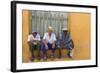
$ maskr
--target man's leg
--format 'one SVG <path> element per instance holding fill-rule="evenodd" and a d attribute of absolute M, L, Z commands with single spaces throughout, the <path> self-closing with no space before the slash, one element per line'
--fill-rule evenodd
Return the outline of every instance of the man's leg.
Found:
<path fill-rule="evenodd" d="M 37 57 L 38 55 L 38 60 L 42 59 L 40 57 L 41 45 L 39 43 L 37 46 L 37 55 L 38 53 Z"/>
<path fill-rule="evenodd" d="M 29 47 L 31 54 L 31 61 L 35 60 L 34 59 L 34 44 L 31 42 L 29 42 Z"/>
<path fill-rule="evenodd" d="M 73 50 L 72 49 L 68 49 L 68 53 L 67 54 L 68 58 L 72 58 L 73 54 Z"/>
<path fill-rule="evenodd" d="M 43 55 L 43 59 L 46 60 L 47 58 L 47 49 L 43 43 L 42 47 Z"/>
<path fill-rule="evenodd" d="M 52 48 L 52 57 L 55 58 L 55 48 Z"/>
<path fill-rule="evenodd" d="M 48 42 L 48 48 L 51 49 L 52 52 L 52 56 L 50 56 L 54 58 L 55 56 L 55 48 L 52 48 L 52 44 L 49 44 Z"/>

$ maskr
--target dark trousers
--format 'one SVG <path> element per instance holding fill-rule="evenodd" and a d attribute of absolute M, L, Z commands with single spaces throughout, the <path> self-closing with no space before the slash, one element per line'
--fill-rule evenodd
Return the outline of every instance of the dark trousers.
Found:
<path fill-rule="evenodd" d="M 38 58 L 40 58 L 40 48 L 41 50 L 39 42 L 37 45 L 35 45 L 31 42 L 29 42 L 29 47 L 31 54 L 31 59 L 34 59 L 34 50 L 36 49 L 37 50 Z"/>

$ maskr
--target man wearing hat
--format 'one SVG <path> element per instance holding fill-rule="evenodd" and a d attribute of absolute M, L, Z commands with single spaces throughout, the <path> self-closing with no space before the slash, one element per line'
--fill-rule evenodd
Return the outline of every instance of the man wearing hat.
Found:
<path fill-rule="evenodd" d="M 43 48 L 44 60 L 48 59 L 47 58 L 47 50 L 50 49 L 52 50 L 52 57 L 54 57 L 55 50 L 55 46 L 56 36 L 54 32 L 53 34 L 53 29 L 50 25 L 48 28 L 48 32 L 45 33 L 43 39 L 43 45 L 44 43 Z"/>
<path fill-rule="evenodd" d="M 72 51 L 74 47 L 73 41 L 72 40 L 70 36 L 70 34 L 67 28 L 63 28 L 62 31 L 62 38 L 60 39 L 62 39 L 61 43 L 61 47 L 67 49 L 68 51 L 67 56 L 70 58 L 72 58 Z"/>
<path fill-rule="evenodd" d="M 28 41 L 27 39 L 29 46 L 29 47 L 31 54 L 31 61 L 35 60 L 34 59 L 34 50 L 37 49 L 38 55 L 38 59 L 40 59 L 40 40 L 41 42 L 40 36 L 36 30 L 33 30 L 31 34 L 28 36 Z"/>

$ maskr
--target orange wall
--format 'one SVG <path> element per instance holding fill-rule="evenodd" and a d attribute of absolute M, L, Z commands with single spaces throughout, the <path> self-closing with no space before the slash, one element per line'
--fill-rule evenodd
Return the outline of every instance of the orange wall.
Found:
<path fill-rule="evenodd" d="M 90 21 L 91 17 L 90 15 L 92 14 L 84 13 L 69 13 L 70 19 L 69 18 L 70 25 L 69 23 L 70 27 L 71 36 L 73 40 L 75 45 L 74 52 L 74 58 L 77 59 L 90 59 L 90 26 L 91 22 L 90 24 L 91 20 Z"/>
<path fill-rule="evenodd" d="M 30 19 L 30 14 L 28 10 L 24 10 L 22 16 L 23 14 L 23 20 L 22 18 L 23 21 L 22 28 L 23 26 L 22 31 L 22 41 L 23 39 L 22 44 L 22 52 L 23 50 L 22 54 L 23 58 L 22 56 L 24 62 L 27 62 L 29 59 L 29 47 L 27 43 L 28 33 L 29 35 L 29 27 L 30 21 L 29 17 Z"/>

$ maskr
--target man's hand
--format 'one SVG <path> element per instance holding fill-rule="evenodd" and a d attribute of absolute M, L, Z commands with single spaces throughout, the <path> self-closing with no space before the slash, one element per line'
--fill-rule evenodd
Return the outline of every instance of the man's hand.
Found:
<path fill-rule="evenodd" d="M 55 48 L 55 42 L 52 46 L 52 48 Z"/>
<path fill-rule="evenodd" d="M 45 45 L 46 49 L 48 49 L 48 45 L 47 44 Z"/>
<path fill-rule="evenodd" d="M 45 45 L 46 49 L 48 49 L 47 41 L 45 40 L 43 40 L 43 42 Z"/>
<path fill-rule="evenodd" d="M 37 45 L 38 42 L 35 40 L 33 40 L 33 44 L 36 45 Z"/>

